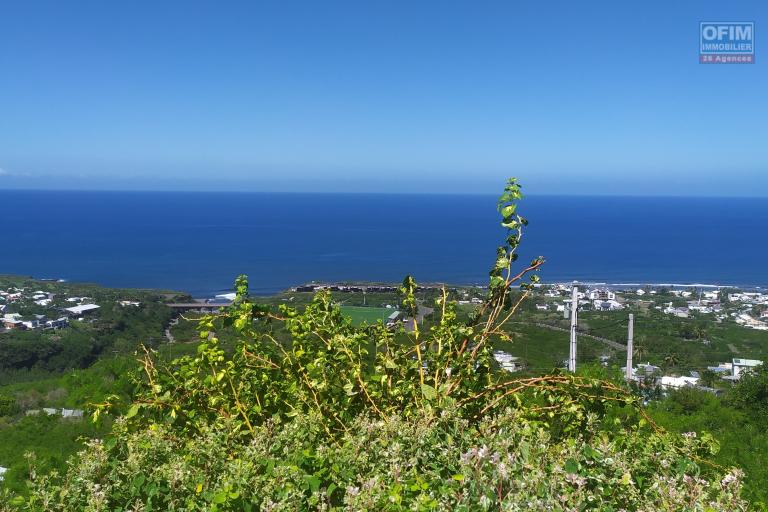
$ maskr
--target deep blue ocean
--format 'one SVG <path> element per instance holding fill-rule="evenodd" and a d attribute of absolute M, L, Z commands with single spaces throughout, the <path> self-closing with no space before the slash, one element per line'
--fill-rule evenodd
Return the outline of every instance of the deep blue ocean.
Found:
<path fill-rule="evenodd" d="M 118 287 L 146 287 L 182 290 L 202 297 L 228 290 L 237 274 L 248 273 L 253 292 L 270 293 L 312 280 L 398 281 L 409 272 L 420 282 L 437 281 L 459 284 L 487 284 L 487 273 L 505 231 L 499 226 L 494 196 L 121 192 L 20 191 L 0 190 L 0 273 L 91 282 Z M 548 260 L 540 275 L 545 282 L 573 280 L 614 283 L 693 283 L 768 286 L 768 199 L 718 198 L 566 197 L 538 196 L 525 198 L 518 210 L 531 221 L 522 242 L 522 261 L 541 254 Z"/>

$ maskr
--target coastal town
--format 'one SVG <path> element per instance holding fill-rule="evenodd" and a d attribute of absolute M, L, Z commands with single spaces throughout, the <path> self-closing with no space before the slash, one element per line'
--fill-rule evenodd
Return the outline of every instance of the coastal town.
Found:
<path fill-rule="evenodd" d="M 87 297 L 67 296 L 58 296 L 53 293 L 40 290 L 30 290 L 23 288 L 11 287 L 5 290 L 0 290 L 0 312 L 2 316 L 2 327 L 7 330 L 59 329 L 67 327 L 71 321 L 87 321 L 88 316 L 101 307 L 93 303 L 91 298 Z M 139 302 L 129 301 L 121 301 L 121 305 L 128 306 L 138 306 Z"/>
<path fill-rule="evenodd" d="M 646 314 L 652 311 L 683 321 L 737 326 L 743 329 L 768 331 L 768 292 L 759 289 L 741 290 L 728 287 L 645 285 L 637 287 L 580 283 L 536 284 L 528 301 L 533 318 L 567 320 L 572 307 L 573 286 L 579 287 L 576 295 L 579 313 L 603 314 L 622 319 L 630 310 Z M 61 293 L 29 286 L 8 286 L 0 290 L 0 313 L 2 320 L 0 331 L 60 330 L 75 322 L 84 323 L 93 322 L 102 306 L 92 298 L 81 294 Z M 360 311 L 367 313 L 377 312 L 378 318 L 391 328 L 403 325 L 410 328 L 414 321 L 398 309 L 397 294 L 398 286 L 386 283 L 310 283 L 291 288 L 281 296 L 283 301 L 325 290 L 338 298 L 339 304 L 353 314 Z M 482 287 L 452 286 L 447 288 L 460 309 L 469 311 L 482 302 L 486 290 Z M 159 303 L 170 307 L 178 313 L 187 309 L 213 309 L 234 299 L 234 294 L 222 293 L 208 299 L 198 299 L 176 304 L 163 299 Z M 444 286 L 440 282 L 419 285 L 418 290 L 422 297 L 416 323 L 423 323 L 433 310 L 430 306 Z M 518 372 L 527 366 L 517 354 L 498 351 L 496 359 L 502 369 Z M 108 301 L 110 307 L 139 308 L 143 303 L 133 297 L 114 296 Z M 743 359 L 742 354 L 734 353 L 732 359 Z M 601 362 L 607 365 L 609 357 L 603 356 Z M 639 374 L 649 372 L 639 369 Z M 717 374 L 727 373 L 718 369 Z M 668 381 L 659 381 L 660 386 Z"/>
<path fill-rule="evenodd" d="M 579 310 L 587 309 L 611 311 L 624 309 L 627 304 L 632 302 L 643 305 L 650 305 L 666 314 L 686 319 L 696 314 L 712 314 L 717 321 L 723 321 L 729 316 L 737 323 L 745 327 L 760 330 L 768 330 L 768 292 L 754 292 L 734 291 L 730 288 L 698 291 L 692 289 L 644 288 L 615 290 L 603 287 L 591 287 L 587 286 L 586 290 L 577 292 Z M 567 297 L 557 304 L 540 303 L 536 305 L 537 309 L 545 311 L 553 307 L 560 312 L 570 309 L 572 285 L 565 284 L 537 286 L 546 290 L 542 296 L 549 298 Z M 724 310 L 723 299 L 732 306 L 728 312 Z M 662 297 L 666 297 L 673 300 L 657 300 Z"/>
<path fill-rule="evenodd" d="M 599 367 L 628 381 L 651 405 L 678 391 L 691 390 L 721 397 L 768 360 L 768 294 L 765 290 L 724 287 L 649 285 L 631 286 L 571 282 L 533 285 L 509 329 L 510 341 L 494 340 L 491 365 L 510 378 L 527 377 L 556 369 L 567 370 L 568 324 L 575 306 L 577 310 L 578 364 Z M 0 282 L 0 347 L 9 372 L 54 372 L 107 360 L 105 354 L 132 353 L 141 340 L 165 357 L 194 353 L 199 340 L 195 319 L 204 314 L 217 313 L 237 299 L 233 292 L 215 292 L 199 298 L 177 292 L 119 290 L 72 283 L 11 278 Z M 417 312 L 414 317 L 401 308 L 397 283 L 316 282 L 293 287 L 273 296 L 255 299 L 275 307 L 286 305 L 300 309 L 311 302 L 316 293 L 325 291 L 353 325 L 363 326 L 381 322 L 395 339 L 405 340 L 417 327 L 424 332 L 437 323 L 435 301 L 446 292 L 460 318 L 466 318 L 484 301 L 489 289 L 482 286 L 445 286 L 440 283 L 421 283 L 416 290 Z M 31 390 L 11 392 L 13 422 L 44 422 L 54 429 L 83 424 L 92 411 L 90 401 L 66 390 L 71 384 L 60 384 L 41 395 Z M 627 318 L 636 316 L 633 366 L 627 368 Z M 0 461 L 0 481 L 14 467 L 19 468 L 18 458 L 7 456 Z M 218 327 L 216 335 L 226 347 L 236 338 L 227 328 Z M 66 354 L 79 354 L 80 359 L 61 359 Z"/>

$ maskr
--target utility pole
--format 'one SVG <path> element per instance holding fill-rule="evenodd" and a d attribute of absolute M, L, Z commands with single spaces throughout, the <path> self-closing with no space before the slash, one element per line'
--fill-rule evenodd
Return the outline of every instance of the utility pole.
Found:
<path fill-rule="evenodd" d="M 632 380 L 633 356 L 633 331 L 634 315 L 630 313 L 629 316 L 628 330 L 627 351 L 626 376 L 626 380 Z"/>
<path fill-rule="evenodd" d="M 578 299 L 578 287 L 574 285 L 572 290 L 571 313 L 570 344 L 570 349 L 568 365 L 568 369 L 571 373 L 576 371 L 577 341 L 577 321 Z"/>

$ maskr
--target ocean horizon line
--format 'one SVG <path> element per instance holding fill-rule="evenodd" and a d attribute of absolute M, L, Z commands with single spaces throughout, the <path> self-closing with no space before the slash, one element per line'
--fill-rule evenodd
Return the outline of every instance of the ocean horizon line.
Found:
<path fill-rule="evenodd" d="M 187 189 L 143 189 L 81 188 L 6 188 L 0 187 L 0 193 L 11 192 L 57 193 L 120 194 L 133 194 L 138 193 L 145 194 L 191 194 L 209 195 L 224 194 L 249 195 L 287 195 L 338 196 L 403 196 L 448 197 L 452 196 L 461 197 L 498 197 L 498 192 L 447 192 L 402 191 L 398 192 L 384 191 L 314 191 L 270 190 L 241 190 L 227 189 L 209 190 Z M 652 199 L 656 198 L 665 199 L 768 199 L 768 195 L 742 195 L 682 194 L 642 194 L 620 193 L 574 193 L 570 194 L 527 192 L 523 189 L 524 198 L 643 198 Z"/>

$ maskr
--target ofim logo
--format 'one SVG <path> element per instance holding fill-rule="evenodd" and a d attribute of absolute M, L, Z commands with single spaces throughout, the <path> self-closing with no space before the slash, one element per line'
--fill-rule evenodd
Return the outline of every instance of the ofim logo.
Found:
<path fill-rule="evenodd" d="M 700 22 L 700 63 L 754 63 L 754 22 Z"/>

